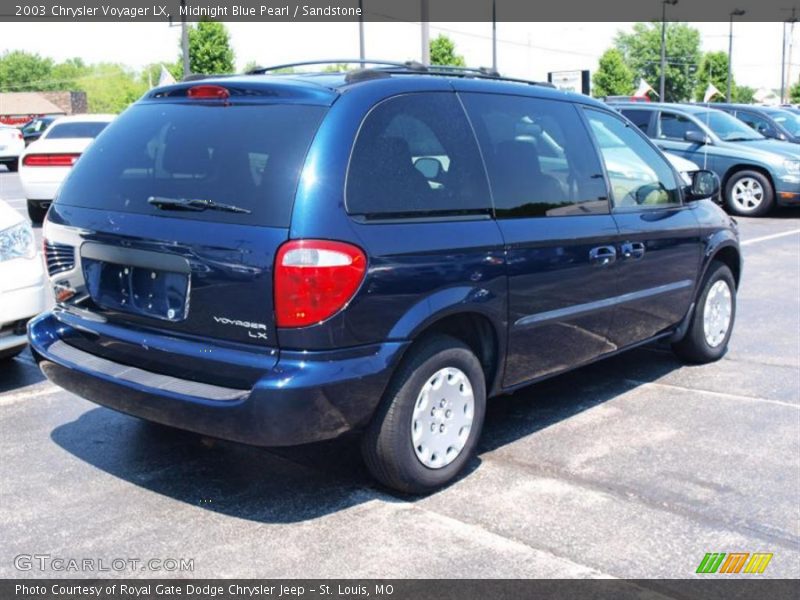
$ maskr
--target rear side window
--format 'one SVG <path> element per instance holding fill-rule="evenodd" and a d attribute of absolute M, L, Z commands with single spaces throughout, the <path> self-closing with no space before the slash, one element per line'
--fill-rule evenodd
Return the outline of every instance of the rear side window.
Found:
<path fill-rule="evenodd" d="M 678 114 L 665 112 L 661 112 L 659 116 L 659 137 L 667 139 L 679 140 L 683 141 L 687 132 L 692 130 L 697 131 L 698 127 L 688 118 Z"/>
<path fill-rule="evenodd" d="M 367 218 L 396 218 L 434 216 L 465 216 L 491 213 L 491 200 L 477 144 L 455 93 L 437 93 L 404 94 L 388 99 L 374 107 L 365 118 L 353 147 L 347 179 L 346 192 L 347 209 L 350 214 Z"/>
<path fill-rule="evenodd" d="M 220 222 L 285 227 L 289 224 L 294 196 L 306 153 L 325 111 L 325 107 L 290 104 L 262 105 L 216 105 L 154 102 L 135 105 L 116 119 L 80 159 L 62 187 L 56 203 L 91 208 Z M 182 200 L 209 200 L 242 208 L 249 212 L 159 210 L 147 202 L 152 197 Z"/>
<path fill-rule="evenodd" d="M 638 127 L 643 133 L 647 134 L 652 113 L 651 111 L 632 109 L 621 110 L 621 113 Z"/>
<path fill-rule="evenodd" d="M 525 97 L 484 94 L 462 94 L 463 98 L 476 132 L 487 167 L 498 218 L 506 218 L 604 214 L 609 212 L 608 195 L 601 165 L 589 135 L 573 106 L 562 102 Z"/>
<path fill-rule="evenodd" d="M 104 122 L 69 122 L 67 123 L 57 124 L 53 125 L 47 133 L 45 137 L 49 139 L 82 138 L 95 138 L 105 129 L 108 123 Z"/>

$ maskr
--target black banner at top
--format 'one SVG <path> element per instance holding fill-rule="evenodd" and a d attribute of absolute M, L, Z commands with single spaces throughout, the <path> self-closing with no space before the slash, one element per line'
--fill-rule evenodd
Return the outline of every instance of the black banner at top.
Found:
<path fill-rule="evenodd" d="M 203 19 L 246 22 L 310 22 L 341 21 L 460 22 L 564 22 L 572 21 L 601 22 L 659 21 L 665 15 L 669 21 L 727 21 L 733 18 L 740 21 L 783 22 L 793 17 L 791 0 L 681 0 L 676 4 L 659 0 L 563 0 L 556 2 L 525 0 L 207 0 L 4 0 L 0 9 L 0 21 L 123 22 L 180 20 L 197 21 Z"/>

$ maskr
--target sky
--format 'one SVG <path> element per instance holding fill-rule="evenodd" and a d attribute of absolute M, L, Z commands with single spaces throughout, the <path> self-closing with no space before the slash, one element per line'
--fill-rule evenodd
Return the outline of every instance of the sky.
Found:
<path fill-rule="evenodd" d="M 77 55 L 87 62 L 120 62 L 137 69 L 149 63 L 176 60 L 181 27 L 171 27 L 165 23 L 11 23 L 0 23 L 0 51 L 23 49 L 60 61 Z M 498 70 L 505 75 L 545 81 L 548 71 L 582 69 L 596 70 L 598 57 L 611 45 L 616 32 L 630 30 L 633 23 L 497 23 Z M 358 23 L 227 23 L 239 69 L 252 60 L 262 65 L 318 59 L 358 57 Z M 742 23 L 734 23 L 733 68 L 735 82 L 756 88 L 780 88 L 782 23 Z M 421 54 L 420 23 L 365 23 L 366 56 L 373 59 L 396 60 L 419 59 Z M 443 32 L 455 41 L 458 53 L 464 55 L 469 66 L 491 66 L 491 23 L 431 23 L 431 38 Z M 728 23 L 690 23 L 700 31 L 703 51 L 728 51 Z M 795 47 L 791 68 L 795 82 L 800 74 L 800 48 Z"/>

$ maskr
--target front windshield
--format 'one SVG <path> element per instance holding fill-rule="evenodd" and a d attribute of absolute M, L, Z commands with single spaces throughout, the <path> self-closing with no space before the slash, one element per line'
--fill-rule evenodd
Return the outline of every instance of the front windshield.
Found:
<path fill-rule="evenodd" d="M 754 131 L 746 124 L 725 112 L 714 110 L 695 113 L 695 117 L 706 125 L 723 141 L 741 141 L 765 139 L 762 135 Z"/>
<path fill-rule="evenodd" d="M 768 113 L 772 118 L 776 122 L 794 136 L 800 136 L 800 114 L 798 114 L 783 110 L 777 110 L 773 111 L 768 111 Z"/>

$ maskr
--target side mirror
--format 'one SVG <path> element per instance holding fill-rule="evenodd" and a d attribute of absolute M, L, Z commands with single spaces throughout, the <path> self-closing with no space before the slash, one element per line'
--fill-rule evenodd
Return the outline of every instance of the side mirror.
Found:
<path fill-rule="evenodd" d="M 684 139 L 689 142 L 705 145 L 711 143 L 710 137 L 703 133 L 699 131 L 695 130 L 687 130 L 684 136 Z"/>
<path fill-rule="evenodd" d="M 717 196 L 720 190 L 720 181 L 718 176 L 714 172 L 706 170 L 698 170 L 691 174 L 692 183 L 684 188 L 684 200 L 690 202 L 710 198 Z"/>
<path fill-rule="evenodd" d="M 414 162 L 414 166 L 427 180 L 437 180 L 440 176 L 443 169 L 441 162 L 438 159 L 430 157 L 421 157 Z"/>

